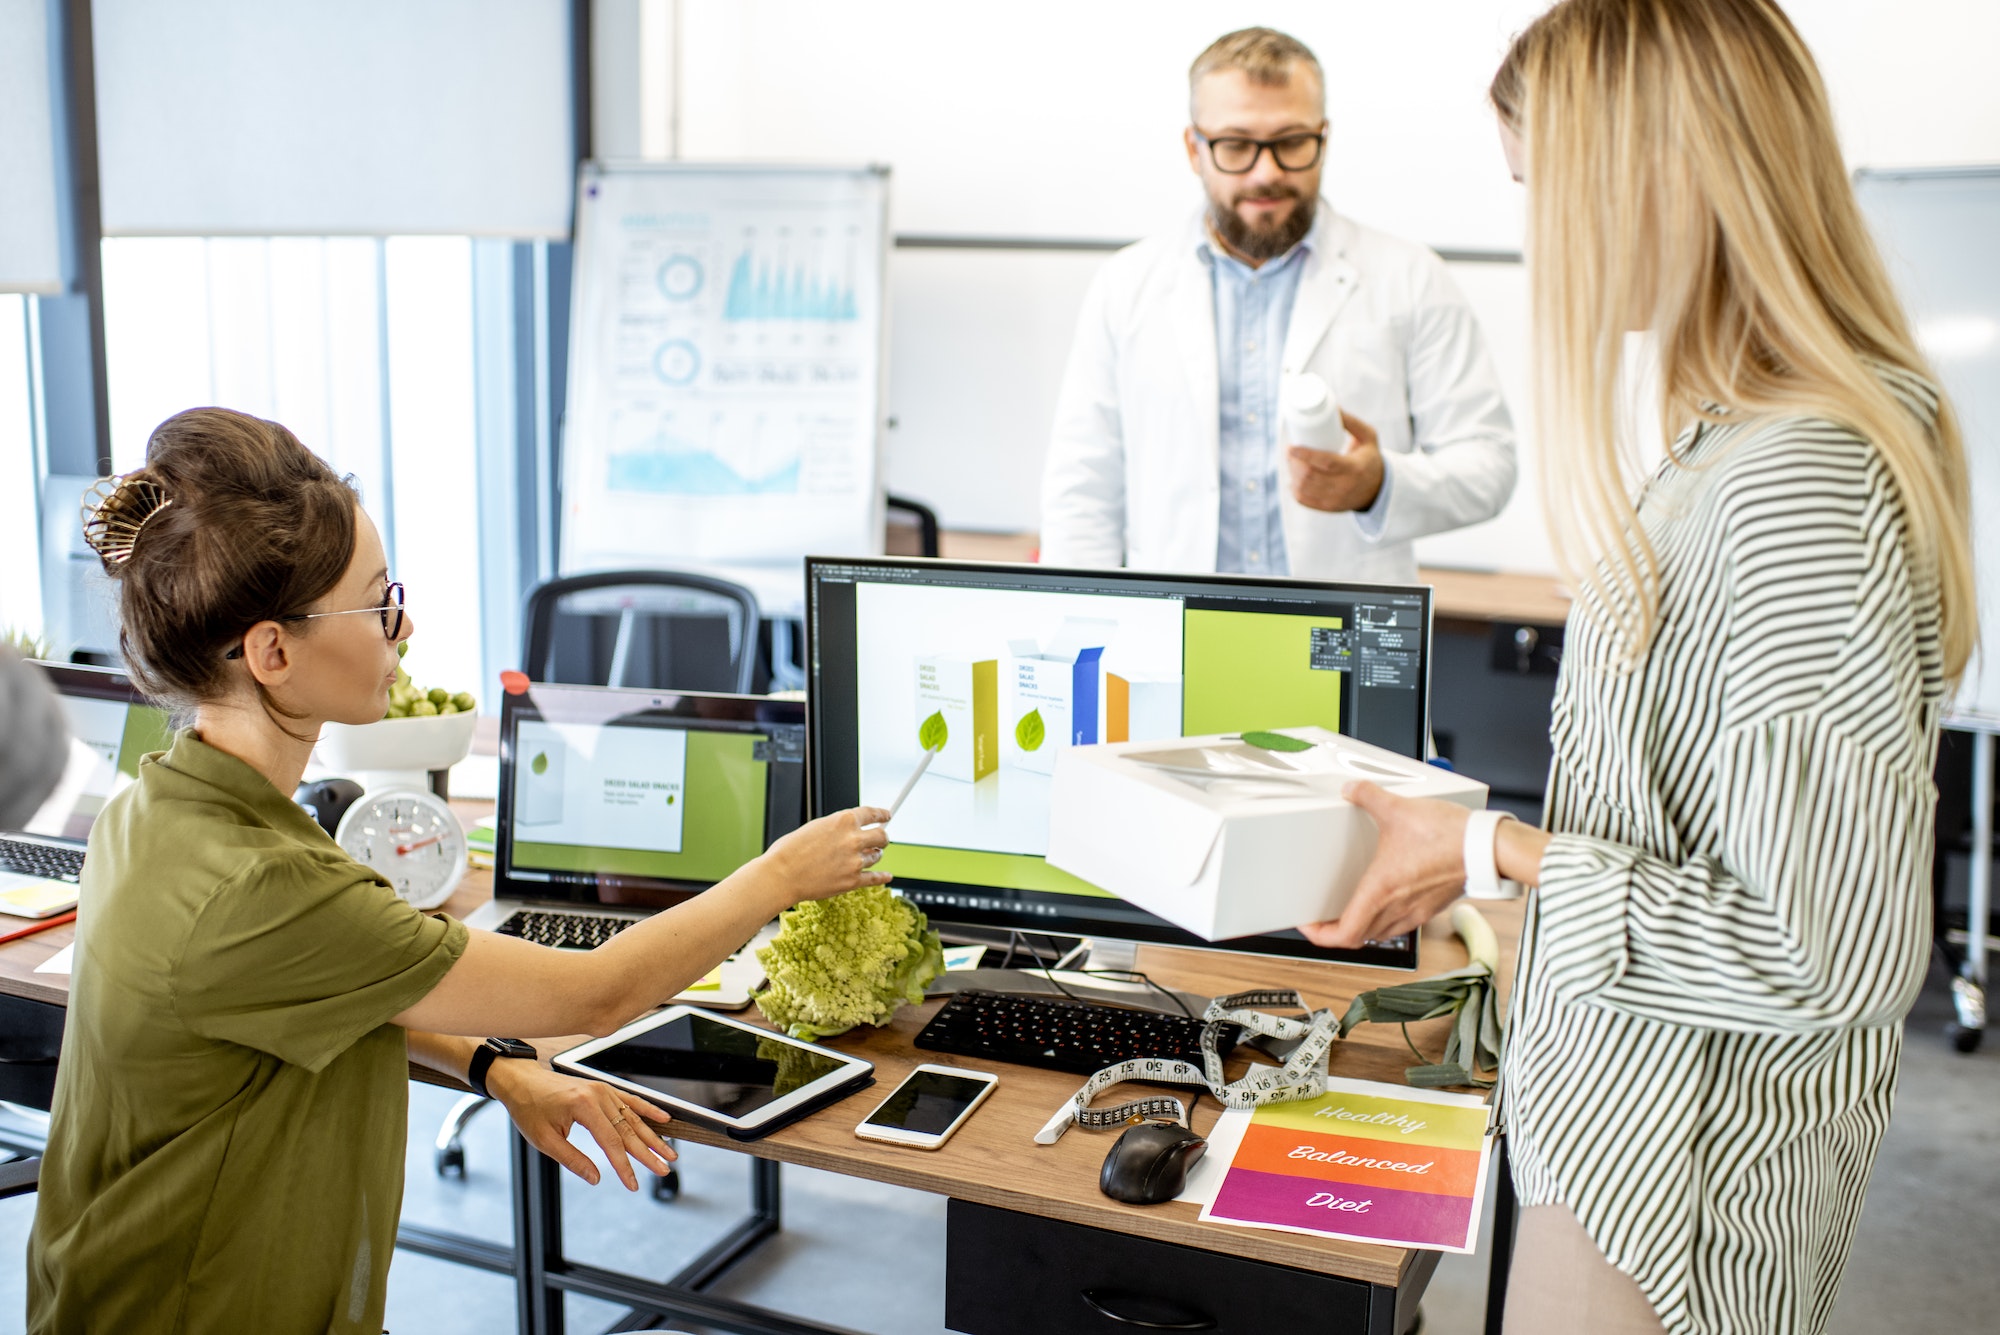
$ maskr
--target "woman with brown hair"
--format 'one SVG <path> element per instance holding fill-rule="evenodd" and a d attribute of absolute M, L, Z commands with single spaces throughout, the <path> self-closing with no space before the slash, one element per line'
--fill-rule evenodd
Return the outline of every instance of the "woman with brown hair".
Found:
<path fill-rule="evenodd" d="M 1820 75 L 1794 28 L 1771 0 L 1563 0 L 1518 38 L 1491 87 L 1509 160 L 1528 193 L 1528 245 L 1546 498 L 1556 540 L 1577 591 L 1554 709 L 1546 829 L 1360 788 L 1383 833 L 1377 857 L 1344 918 L 1305 930 L 1322 944 L 1345 945 L 1414 928 L 1473 885 L 1507 878 L 1535 887 L 1500 1090 L 1523 1210 L 1505 1320 L 1508 1332 L 1818 1332 L 1826 1328 L 1895 1086 L 1902 1022 L 1922 982 L 1928 955 L 1933 762 L 1941 710 L 1976 641 L 1964 456 L 1958 430 L 1917 349 L 1851 193 Z M 1654 336 L 1668 458 L 1640 489 L 1628 470 L 1632 441 L 1620 424 L 1621 356 L 1627 330 Z"/>
<path fill-rule="evenodd" d="M 96 821 L 83 876 L 75 971 L 28 1267 L 30 1331 L 379 1333 L 401 1199 L 409 1061 L 467 1079 L 480 1035 L 606 1033 L 681 992 L 784 907 L 889 879 L 877 871 L 887 813 L 866 807 L 812 821 L 706 893 L 634 926 L 590 953 L 558 952 L 421 914 L 335 845 L 291 797 L 323 722 L 366 723 L 383 717 L 401 643 L 415 628 L 388 576 L 381 540 L 350 488 L 281 426 L 222 409 L 197 409 L 172 417 L 153 433 L 144 467 L 120 480 L 86 522 L 87 537 L 120 587 L 123 655 L 138 684 L 193 719 Z M 598 1170 L 566 1140 L 573 1124 L 585 1126 L 629 1190 L 638 1185 L 631 1163 L 662 1173 L 673 1153 L 645 1122 L 666 1114 L 636 1097 L 518 1060 L 488 1064 L 483 1081 L 535 1146 L 593 1183 Z"/>

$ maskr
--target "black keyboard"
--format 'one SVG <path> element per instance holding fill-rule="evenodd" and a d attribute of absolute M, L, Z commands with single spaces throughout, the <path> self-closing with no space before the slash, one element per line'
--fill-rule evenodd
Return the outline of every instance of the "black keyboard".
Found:
<path fill-rule="evenodd" d="M 634 924 L 636 920 L 619 917 L 526 910 L 521 910 L 508 917 L 495 929 L 498 934 L 515 936 L 540 945 L 561 948 L 592 949 Z"/>
<path fill-rule="evenodd" d="M 84 850 L 78 848 L 0 837 L 0 869 L 28 876 L 77 883 L 84 860 Z"/>
<path fill-rule="evenodd" d="M 1204 1022 L 1187 1016 L 1055 997 L 1025 996 L 970 989 L 954 993 L 914 1040 L 917 1048 L 1089 1075 L 1118 1061 L 1141 1057 L 1161 1057 L 1201 1063 L 1200 1037 Z M 1233 1045 L 1234 1034 L 1223 1034 L 1222 1051 Z"/>

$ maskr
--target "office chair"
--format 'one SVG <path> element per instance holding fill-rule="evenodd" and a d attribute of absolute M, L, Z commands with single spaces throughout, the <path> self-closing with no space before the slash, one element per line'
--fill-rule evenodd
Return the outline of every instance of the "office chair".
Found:
<path fill-rule="evenodd" d="M 533 681 L 746 693 L 753 688 L 761 617 L 754 593 L 730 581 L 689 572 L 657 569 L 602 572 L 551 579 L 530 590 L 524 607 L 524 670 Z"/>
<path fill-rule="evenodd" d="M 547 580 L 530 591 L 525 601 L 523 670 L 535 681 L 673 690 L 749 693 L 754 682 L 761 618 L 754 593 L 729 581 L 689 572 L 659 569 L 593 573 Z M 440 1127 L 433 1151 L 438 1176 L 465 1176 L 464 1127 L 489 1100 L 470 1093 L 457 1100 Z M 654 1181 L 655 1197 L 670 1199 L 679 1193 L 678 1170 Z"/>
<path fill-rule="evenodd" d="M 940 555 L 940 527 L 937 515 L 930 507 L 914 500 L 890 494 L 885 497 L 885 554 L 936 558 Z"/>

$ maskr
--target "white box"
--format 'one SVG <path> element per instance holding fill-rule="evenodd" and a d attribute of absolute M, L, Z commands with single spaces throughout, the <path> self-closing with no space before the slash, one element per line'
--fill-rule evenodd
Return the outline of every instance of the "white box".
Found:
<path fill-rule="evenodd" d="M 1051 774 L 1061 750 L 1101 742 L 1105 675 L 1102 660 L 1107 641 L 1117 624 L 1107 619 L 1067 617 L 1044 645 L 1027 638 L 1010 640 L 1005 682 L 1009 708 L 1001 729 L 1008 762 L 1022 771 Z M 1038 719 L 1039 727 L 1026 723 L 1031 713 Z"/>
<path fill-rule="evenodd" d="M 1462 776 L 1314 726 L 1274 731 L 1314 745 L 1297 752 L 1264 750 L 1231 735 L 1067 748 L 1058 758 L 1051 790 L 1047 861 L 1207 940 L 1224 940 L 1339 917 L 1376 848 L 1374 820 L 1339 795 L 1345 783 L 1368 779 L 1402 796 L 1439 798 L 1477 810 L 1486 804 L 1487 786 Z"/>

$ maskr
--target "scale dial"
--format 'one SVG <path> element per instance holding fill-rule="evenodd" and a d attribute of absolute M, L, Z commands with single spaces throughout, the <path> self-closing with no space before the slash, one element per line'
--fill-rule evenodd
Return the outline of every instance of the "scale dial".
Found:
<path fill-rule="evenodd" d="M 466 833 L 448 803 L 428 792 L 416 790 L 393 790 L 367 794 L 353 803 L 339 823 L 335 841 L 349 854 L 384 877 L 399 896 L 421 911 L 436 908 L 449 898 L 468 869 L 468 843 Z"/>

